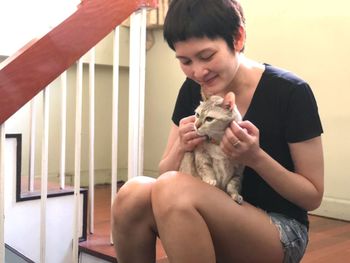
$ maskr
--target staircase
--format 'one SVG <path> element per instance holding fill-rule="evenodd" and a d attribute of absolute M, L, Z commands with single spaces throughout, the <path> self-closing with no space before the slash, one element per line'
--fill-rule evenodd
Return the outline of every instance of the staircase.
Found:
<path fill-rule="evenodd" d="M 48 161 L 48 133 L 49 109 L 48 104 L 49 94 L 48 85 L 76 63 L 79 59 L 127 18 L 136 11 L 147 7 L 151 8 L 156 6 L 156 0 L 83 0 L 78 7 L 77 11 L 41 38 L 34 39 L 0 64 L 0 191 L 0 262 L 4 262 L 5 254 L 5 240 L 11 240 L 11 251 L 16 251 L 34 262 L 56 262 L 57 258 L 52 259 L 52 248 L 62 248 L 62 258 L 58 262 L 78 262 L 78 246 L 79 237 L 85 232 L 80 229 L 81 205 L 87 203 L 86 198 L 80 197 L 80 174 L 81 130 L 79 100 L 81 95 L 77 94 L 76 143 L 74 160 L 75 164 L 74 177 L 75 178 L 73 195 L 61 197 L 47 199 L 48 195 L 47 169 Z M 8 188 L 14 191 L 15 187 L 4 186 L 9 182 L 14 186 L 18 168 L 15 151 L 12 152 L 13 161 L 8 162 L 9 148 L 5 139 L 5 126 L 8 119 L 36 96 L 40 91 L 44 91 L 42 140 L 41 195 L 33 200 L 20 203 L 14 202 L 15 192 L 9 193 Z M 90 257 L 91 261 L 94 257 L 89 256 L 95 248 L 85 249 L 83 242 L 80 247 L 80 252 L 81 259 Z M 41 230 L 33 229 L 31 223 L 32 216 L 26 217 L 25 209 L 35 214 L 35 223 Z M 100 259 L 95 259 L 99 262 L 106 259 L 113 260 L 113 252 L 109 254 L 104 252 L 99 254 Z M 15 240 L 18 232 L 34 231 L 34 234 L 28 234 L 26 238 Z M 57 222 L 58 217 L 62 223 L 66 223 L 65 231 L 53 224 Z M 77 211 L 74 215 L 65 219 L 63 215 L 67 210 Z M 22 216 L 14 216 L 11 223 L 11 212 L 21 209 Z M 104 235 L 103 243 L 112 248 L 108 243 L 109 235 Z M 63 239 L 61 236 L 67 230 L 74 235 L 65 235 Z M 98 236 L 97 230 L 94 235 L 90 234 L 85 246 L 93 235 Z M 52 204 L 56 201 L 60 203 L 58 207 Z M 78 63 L 76 69 L 81 69 L 82 65 Z M 130 74 L 134 72 L 134 68 L 130 66 Z M 104 219 L 105 226 L 110 224 Z M 129 144 L 133 146 L 136 145 L 133 141 Z M 9 226 L 13 227 L 9 231 Z M 110 211 L 110 207 L 106 211 Z"/>

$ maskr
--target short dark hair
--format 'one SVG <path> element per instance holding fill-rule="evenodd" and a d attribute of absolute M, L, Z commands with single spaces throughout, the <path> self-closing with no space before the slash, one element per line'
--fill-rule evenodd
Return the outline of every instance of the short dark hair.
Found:
<path fill-rule="evenodd" d="M 230 49 L 234 50 L 234 40 L 238 33 L 239 27 L 245 25 L 245 20 L 243 10 L 238 1 L 234 0 L 171 0 L 164 24 L 164 31 L 163 35 L 170 48 L 174 50 L 174 44 L 179 41 L 183 41 L 193 37 L 199 38 L 206 37 L 210 39 L 215 39 L 220 38 L 224 39 Z"/>

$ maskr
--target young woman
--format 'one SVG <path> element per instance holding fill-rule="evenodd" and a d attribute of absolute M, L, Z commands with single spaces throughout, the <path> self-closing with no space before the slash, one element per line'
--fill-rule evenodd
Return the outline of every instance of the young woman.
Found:
<path fill-rule="evenodd" d="M 308 242 L 308 224 L 307 211 L 317 208 L 320 204 L 323 194 L 323 156 L 321 139 L 322 129 L 314 96 L 308 84 L 294 74 L 267 64 L 261 64 L 243 56 L 245 40 L 245 21 L 241 5 L 236 0 L 172 0 L 164 26 L 164 36 L 170 47 L 174 50 L 181 67 L 187 78 L 180 90 L 172 118 L 173 124 L 165 151 L 159 166 L 161 176 L 157 179 L 139 177 L 129 181 L 119 191 L 113 206 L 113 234 L 119 263 L 155 262 L 155 240 L 159 235 L 170 263 L 215 263 L 247 262 L 290 263 L 300 262 Z M 220 145 L 223 151 L 231 158 L 245 165 L 242 193 L 244 200 L 243 206 L 238 204 L 222 191 L 199 180 L 191 175 L 179 173 L 178 169 L 185 152 L 190 151 L 205 140 L 194 132 L 194 111 L 201 98 L 201 92 L 207 97 L 214 94 L 223 96 L 230 91 L 235 92 L 237 107 L 244 118 L 239 124 L 233 122 L 227 129 Z"/>

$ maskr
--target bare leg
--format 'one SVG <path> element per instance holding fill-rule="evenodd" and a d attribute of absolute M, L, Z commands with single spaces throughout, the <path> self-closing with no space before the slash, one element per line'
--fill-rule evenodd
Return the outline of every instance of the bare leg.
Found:
<path fill-rule="evenodd" d="M 156 232 L 157 232 L 153 215 L 151 201 L 151 190 L 155 179 L 144 177 L 137 177 L 127 182 L 119 191 L 112 207 L 112 227 L 113 239 L 118 261 L 118 263 L 138 263 L 142 262 L 147 263 L 155 263 L 155 252 Z"/>
<path fill-rule="evenodd" d="M 203 263 L 215 263 L 215 254 L 213 245 L 207 225 L 200 214 L 194 209 L 188 209 L 188 203 L 186 198 L 181 198 L 181 190 L 179 189 L 173 189 L 172 186 L 166 187 L 167 180 L 163 182 L 162 179 L 154 186 L 152 193 L 152 201 L 160 238 L 171 263 L 194 263 L 198 262 Z M 171 173 L 167 173 L 166 176 L 172 176 Z M 200 181 L 196 177 L 195 180 Z M 177 193 L 179 196 L 175 197 Z M 174 188 L 178 187 L 174 185 Z M 170 201 L 166 204 L 168 202 L 164 200 Z"/>
<path fill-rule="evenodd" d="M 262 211 L 246 203 L 240 206 L 229 197 L 226 193 L 191 176 L 175 172 L 162 175 L 152 187 L 152 206 L 160 237 L 169 259 L 170 263 L 213 263 L 217 261 L 223 263 L 239 262 L 244 263 L 281 263 L 283 258 L 283 250 L 279 238 L 279 234 L 275 226 L 271 224 L 268 215 Z"/>

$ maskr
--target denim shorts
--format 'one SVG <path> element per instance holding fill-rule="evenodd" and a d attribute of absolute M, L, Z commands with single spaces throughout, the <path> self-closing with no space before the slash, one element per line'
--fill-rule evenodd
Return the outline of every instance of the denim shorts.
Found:
<path fill-rule="evenodd" d="M 299 263 L 304 255 L 308 242 L 308 232 L 307 227 L 296 220 L 288 217 L 281 214 L 275 213 L 268 213 L 271 219 L 271 222 L 275 224 L 280 234 L 280 238 L 284 251 L 284 258 L 283 263 Z"/>

